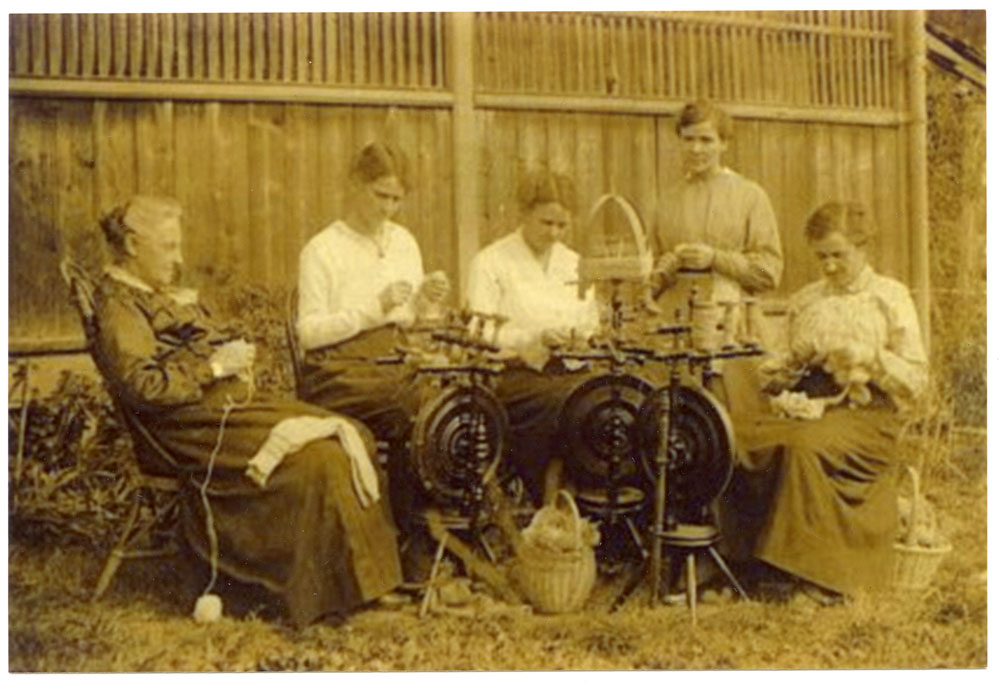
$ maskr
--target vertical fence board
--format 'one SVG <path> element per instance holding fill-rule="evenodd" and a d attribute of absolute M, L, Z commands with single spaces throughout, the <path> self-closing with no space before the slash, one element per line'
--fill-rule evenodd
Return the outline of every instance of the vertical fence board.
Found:
<path fill-rule="evenodd" d="M 173 113 L 175 104 L 171 101 L 143 103 L 135 122 L 136 134 L 136 163 L 137 187 L 139 192 L 162 195 L 174 195 L 176 172 L 174 168 L 174 137 L 173 132 L 174 120 Z"/>
<path fill-rule="evenodd" d="M 891 136 L 880 132 L 874 136 L 873 155 L 874 174 L 878 179 L 873 188 L 873 213 L 874 223 L 873 247 L 876 270 L 886 274 L 895 270 L 889 267 L 890 253 L 894 235 L 900 229 L 897 218 L 896 196 L 899 192 L 897 180 L 899 170 L 895 168 L 896 155 Z"/>
<path fill-rule="evenodd" d="M 217 236 L 219 227 L 213 220 L 212 204 L 213 198 L 211 171 L 211 122 L 207 106 L 199 103 L 177 102 L 174 111 L 175 127 L 177 132 L 175 176 L 177 198 L 184 210 L 184 237 L 185 277 L 191 286 L 207 286 L 214 278 L 217 266 L 223 266 L 224 254 L 217 250 L 218 244 Z"/>
<path fill-rule="evenodd" d="M 802 169 L 808 167 L 809 159 L 812 152 L 809 147 L 808 124 L 800 123 L 783 124 L 780 130 L 772 131 L 771 135 L 778 138 L 772 145 L 779 144 L 783 148 L 780 157 L 783 167 L 783 186 L 788 187 L 785 183 L 794 182 L 796 186 L 792 191 L 785 190 L 770 194 L 778 218 L 786 267 L 779 291 L 788 295 L 813 279 L 816 268 L 815 259 L 804 236 L 804 227 L 807 217 L 818 205 L 817 196 L 820 190 L 816 185 L 815 177 L 810 173 L 803 173 Z"/>

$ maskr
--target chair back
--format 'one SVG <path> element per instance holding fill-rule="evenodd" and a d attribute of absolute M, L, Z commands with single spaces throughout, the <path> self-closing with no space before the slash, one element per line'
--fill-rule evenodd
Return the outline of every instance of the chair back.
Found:
<path fill-rule="evenodd" d="M 72 301 L 80 316 L 86 340 L 86 347 L 92 354 L 94 341 L 96 335 L 95 304 L 94 294 L 95 286 L 90 274 L 82 267 L 71 259 L 67 257 L 60 262 L 60 272 L 70 291 Z"/>
<path fill-rule="evenodd" d="M 285 327 L 287 344 L 290 352 L 296 395 L 301 399 L 303 392 L 303 367 L 304 355 L 298 338 L 297 329 L 298 305 L 298 291 L 297 286 L 293 286 L 288 295 L 286 302 Z"/>
<path fill-rule="evenodd" d="M 163 449 L 131 411 L 121 403 L 116 391 L 110 389 L 107 369 L 96 345 L 98 327 L 96 317 L 96 308 L 95 297 L 96 285 L 92 276 L 88 271 L 67 256 L 60 262 L 60 273 L 70 290 L 71 300 L 79 313 L 86 340 L 86 347 L 92 358 L 106 385 L 107 390 L 119 418 L 129 433 L 136 449 L 136 459 L 141 471 L 148 476 L 173 476 L 177 471 L 177 464 L 173 457 Z"/>

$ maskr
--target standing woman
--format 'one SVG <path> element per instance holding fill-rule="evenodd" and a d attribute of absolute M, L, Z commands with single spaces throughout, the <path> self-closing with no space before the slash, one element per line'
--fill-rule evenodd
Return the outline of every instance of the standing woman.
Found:
<path fill-rule="evenodd" d="M 677 273 L 682 270 L 711 272 L 713 299 L 718 303 L 738 302 L 744 294 L 753 295 L 771 291 L 779 284 L 783 268 L 782 250 L 774 212 L 768 196 L 758 184 L 727 167 L 723 161 L 732 133 L 732 121 L 724 111 L 706 101 L 688 103 L 681 112 L 676 123 L 676 132 L 680 141 L 684 178 L 668 189 L 653 241 L 657 256 L 658 288 L 663 291 L 678 284 Z"/>
<path fill-rule="evenodd" d="M 856 204 L 832 201 L 815 211 L 807 222 L 805 233 L 820 265 L 822 277 L 798 291 L 791 300 L 789 352 L 761 366 L 766 391 L 778 395 L 773 404 L 789 416 L 748 416 L 742 411 L 733 414 L 741 452 L 741 466 L 721 505 L 730 525 L 725 535 L 735 559 L 754 557 L 793 576 L 805 593 L 824 602 L 862 593 L 874 593 L 887 585 L 892 564 L 891 545 L 897 521 L 895 488 L 893 483 L 895 439 L 902 424 L 901 416 L 921 395 L 927 384 L 927 362 L 913 302 L 904 284 L 873 272 L 864 250 L 873 236 L 865 210 Z"/>
<path fill-rule="evenodd" d="M 399 331 L 420 318 L 430 316 L 450 293 L 448 278 L 440 270 L 425 277 L 419 246 L 410 231 L 393 221 L 407 190 L 406 162 L 398 149 L 376 141 L 362 148 L 350 166 L 346 215 L 325 228 L 307 243 L 300 256 L 297 334 L 306 356 L 300 396 L 309 402 L 353 416 L 366 424 L 381 438 L 395 444 L 408 438 L 410 420 L 417 408 L 407 370 L 401 366 L 379 365 L 360 359 L 391 355 L 399 341 Z"/>
<path fill-rule="evenodd" d="M 262 586 L 281 597 L 294 624 L 304 626 L 326 614 L 347 612 L 394 589 L 402 579 L 390 510 L 371 461 L 375 442 L 364 425 L 303 403 L 252 398 L 253 346 L 241 339 L 226 339 L 191 294 L 173 288 L 181 257 L 181 208 L 174 199 L 136 196 L 100 221 L 113 258 L 94 295 L 94 358 L 139 445 L 136 450 L 140 468 L 150 474 L 176 476 L 181 483 L 183 533 L 195 552 L 230 576 Z"/>

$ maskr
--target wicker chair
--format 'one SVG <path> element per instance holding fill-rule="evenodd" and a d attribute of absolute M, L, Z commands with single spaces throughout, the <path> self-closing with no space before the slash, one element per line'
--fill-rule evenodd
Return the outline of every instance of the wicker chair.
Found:
<path fill-rule="evenodd" d="M 126 560 L 166 556 L 178 552 L 179 542 L 177 533 L 180 481 L 169 473 L 169 455 L 163 452 L 145 429 L 120 403 L 113 391 L 108 391 L 121 421 L 131 435 L 139 473 L 135 474 L 132 505 L 128 518 L 116 534 L 117 540 L 106 557 L 103 569 L 92 594 L 92 600 L 98 600 L 110 585 L 122 562 Z M 97 358 L 93 354 L 96 325 L 94 314 L 94 283 L 89 273 L 69 259 L 64 259 L 60 266 L 61 273 L 70 290 L 72 300 L 80 315 L 89 349 L 99 370 L 104 371 Z"/>

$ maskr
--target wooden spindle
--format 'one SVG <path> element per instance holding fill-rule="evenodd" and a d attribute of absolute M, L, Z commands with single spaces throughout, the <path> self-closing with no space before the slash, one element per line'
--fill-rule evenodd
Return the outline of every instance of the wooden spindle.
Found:
<path fill-rule="evenodd" d="M 253 76 L 251 59 L 253 40 L 252 15 L 244 12 L 237 15 L 236 28 L 236 34 L 237 48 L 236 53 L 237 67 L 236 71 L 238 80 L 242 82 L 250 81 Z"/>
<path fill-rule="evenodd" d="M 98 73 L 96 41 L 96 15 L 88 13 L 80 16 L 80 75 L 85 78 L 93 76 Z"/>
<path fill-rule="evenodd" d="M 193 73 L 193 66 L 191 56 L 191 40 L 192 28 L 189 14 L 179 14 L 175 16 L 177 61 L 178 67 L 178 71 L 177 75 L 179 79 L 187 79 L 192 77 Z"/>
<path fill-rule="evenodd" d="M 301 12 L 297 12 L 292 15 L 293 21 L 293 46 L 295 69 L 291 79 L 299 83 L 305 83 L 310 81 L 312 66 L 310 62 L 310 50 L 311 44 L 309 26 L 309 14 Z"/>
<path fill-rule="evenodd" d="M 331 12 L 323 12 L 323 48 L 325 55 L 323 62 L 323 83 L 336 83 L 339 79 L 339 66 L 337 56 L 337 42 L 339 38 L 337 34 L 337 16 Z M 402 45 L 400 45 L 400 51 L 402 52 Z"/>
<path fill-rule="evenodd" d="M 434 75 L 432 57 L 432 24 L 429 13 L 423 12 L 419 14 L 421 31 L 421 52 L 422 74 L 421 86 L 430 87 L 434 84 Z"/>
<path fill-rule="evenodd" d="M 251 13 L 250 18 L 250 30 L 252 37 L 250 72 L 252 81 L 262 81 L 268 78 L 269 74 L 267 35 L 267 16 L 262 13 Z"/>
<path fill-rule="evenodd" d="M 236 80 L 237 74 L 237 35 L 236 28 L 237 14 L 230 12 L 220 14 L 217 29 L 220 41 L 219 70 L 219 77 L 229 82 Z"/>
<path fill-rule="evenodd" d="M 292 82 L 295 77 L 296 66 L 295 23 L 295 14 L 286 12 L 279 15 L 280 35 L 280 80 L 285 83 Z M 269 40 L 274 40 L 273 35 Z"/>
<path fill-rule="evenodd" d="M 63 54 L 63 37 L 62 16 L 58 14 L 45 15 L 45 28 L 47 49 L 46 70 L 47 74 L 51 76 L 57 76 L 62 75 L 64 69 Z"/>
<path fill-rule="evenodd" d="M 64 75 L 70 77 L 76 77 L 80 75 L 80 25 L 81 15 L 77 14 L 69 14 L 64 17 L 64 24 L 65 68 Z"/>
<path fill-rule="evenodd" d="M 390 20 L 393 31 L 393 40 L 394 74 L 392 84 L 398 87 L 406 84 L 404 43 L 405 39 L 404 30 L 404 14 L 400 12 L 396 12 L 391 15 Z"/>

